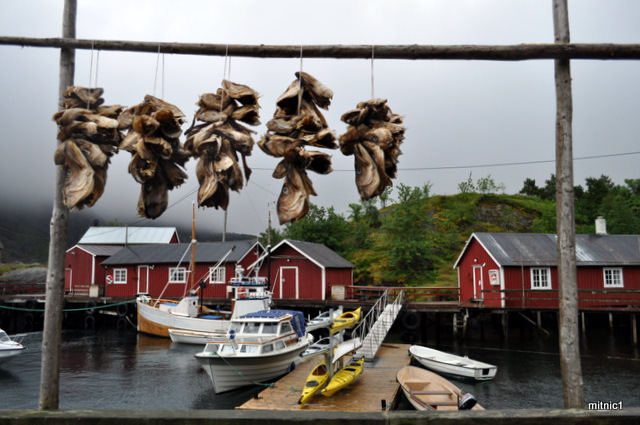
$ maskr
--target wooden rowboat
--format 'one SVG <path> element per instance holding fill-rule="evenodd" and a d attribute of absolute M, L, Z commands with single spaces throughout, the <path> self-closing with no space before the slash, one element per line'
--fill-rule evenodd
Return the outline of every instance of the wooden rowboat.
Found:
<path fill-rule="evenodd" d="M 332 334 L 344 329 L 351 328 L 360 320 L 362 307 L 358 307 L 356 310 L 352 311 L 344 312 L 334 320 L 331 326 L 330 331 Z"/>
<path fill-rule="evenodd" d="M 410 355 L 423 366 L 434 371 L 454 378 L 480 381 L 493 379 L 497 371 L 497 366 L 472 359 L 466 356 L 460 356 L 417 345 L 412 345 L 409 349 Z"/>
<path fill-rule="evenodd" d="M 363 355 L 359 360 L 350 362 L 347 366 L 335 373 L 325 388 L 321 390 L 322 395 L 329 397 L 336 393 L 338 391 L 353 383 L 356 379 L 363 371 L 365 359 Z"/>
<path fill-rule="evenodd" d="M 418 367 L 411 366 L 407 366 L 400 369 L 397 374 L 397 380 L 401 387 L 405 396 L 416 410 L 485 410 L 477 402 L 471 394 L 464 393 L 456 386 L 444 378 L 434 373 Z"/>

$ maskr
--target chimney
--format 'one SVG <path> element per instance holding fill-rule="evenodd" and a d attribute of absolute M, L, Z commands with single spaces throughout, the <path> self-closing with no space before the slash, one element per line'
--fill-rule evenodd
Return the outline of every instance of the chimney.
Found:
<path fill-rule="evenodd" d="M 598 216 L 595 221 L 595 231 L 596 235 L 605 235 L 607 234 L 606 225 L 606 221 L 602 216 Z"/>

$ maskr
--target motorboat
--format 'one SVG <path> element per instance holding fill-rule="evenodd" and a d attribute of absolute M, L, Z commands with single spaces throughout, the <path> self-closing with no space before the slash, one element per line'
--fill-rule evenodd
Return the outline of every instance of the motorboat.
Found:
<path fill-rule="evenodd" d="M 490 380 L 494 378 L 497 372 L 497 366 L 469 358 L 469 357 L 452 354 L 426 347 L 417 345 L 413 345 L 409 347 L 409 352 L 418 363 L 431 370 L 457 379 L 473 380 L 478 381 Z"/>
<path fill-rule="evenodd" d="M 405 396 L 416 410 L 485 410 L 471 394 L 463 393 L 460 389 L 445 378 L 435 373 L 419 367 L 411 366 L 405 366 L 398 371 L 396 377 L 397 381 L 400 385 Z"/>
<path fill-rule="evenodd" d="M 0 329 L 0 363 L 1 363 L 25 351 L 26 347 L 18 341 L 11 338 L 4 330 Z"/>
<path fill-rule="evenodd" d="M 294 369 L 303 359 L 300 355 L 312 342 L 313 336 L 306 332 L 304 316 L 302 312 L 290 310 L 263 310 L 246 314 L 238 318 L 232 319 L 226 337 L 207 342 L 202 352 L 195 354 L 200 364 L 206 371 L 212 382 L 215 393 L 221 393 L 241 387 L 270 381 L 283 375 Z"/>

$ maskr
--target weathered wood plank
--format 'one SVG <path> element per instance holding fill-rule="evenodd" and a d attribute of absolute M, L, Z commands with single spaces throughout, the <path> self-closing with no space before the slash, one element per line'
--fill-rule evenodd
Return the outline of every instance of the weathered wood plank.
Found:
<path fill-rule="evenodd" d="M 41 38 L 6 36 L 0 36 L 0 45 L 13 45 L 22 46 L 94 50 L 126 51 L 175 54 L 272 58 L 300 58 L 301 46 L 303 56 L 309 58 L 364 59 L 371 59 L 372 49 L 376 59 L 434 60 L 472 60 L 515 61 L 545 59 L 592 59 L 605 60 L 640 59 L 640 44 L 588 43 L 521 44 L 515 45 L 322 45 L 252 45 L 132 41 L 122 40 L 96 40 L 65 38 Z"/>

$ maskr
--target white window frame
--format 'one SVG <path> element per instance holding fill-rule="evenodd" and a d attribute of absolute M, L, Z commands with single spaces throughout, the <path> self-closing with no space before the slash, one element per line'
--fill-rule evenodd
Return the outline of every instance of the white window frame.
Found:
<path fill-rule="evenodd" d="M 212 284 L 225 284 L 226 282 L 226 272 L 225 267 L 218 267 L 217 269 L 214 267 L 210 267 L 209 270 L 209 282 Z"/>
<path fill-rule="evenodd" d="M 126 284 L 127 282 L 127 269 L 125 268 L 114 268 L 113 271 L 113 284 Z"/>
<path fill-rule="evenodd" d="M 612 267 L 603 268 L 603 288 L 624 288 L 623 275 L 622 268 Z"/>
<path fill-rule="evenodd" d="M 499 286 L 501 282 L 500 281 L 500 277 L 499 270 L 497 269 L 492 269 L 488 270 L 489 280 L 489 281 L 492 286 Z"/>
<path fill-rule="evenodd" d="M 170 267 L 169 270 L 169 276 L 168 283 L 186 283 L 186 278 L 187 272 L 185 267 Z"/>
<path fill-rule="evenodd" d="M 534 290 L 548 290 L 552 289 L 550 268 L 546 267 L 533 267 L 530 269 L 531 289 Z"/>

